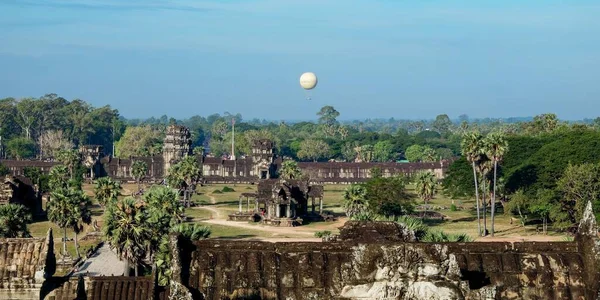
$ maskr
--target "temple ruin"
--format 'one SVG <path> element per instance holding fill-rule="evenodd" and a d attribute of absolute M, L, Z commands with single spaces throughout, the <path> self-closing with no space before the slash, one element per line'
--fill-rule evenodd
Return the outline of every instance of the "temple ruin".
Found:
<path fill-rule="evenodd" d="M 150 182 L 161 182 L 171 166 L 185 156 L 194 155 L 202 167 L 203 181 L 209 183 L 255 183 L 261 180 L 277 178 L 283 160 L 275 151 L 275 146 L 272 141 L 263 139 L 255 141 L 250 154 L 229 159 L 211 156 L 203 153 L 193 154 L 191 147 L 191 135 L 189 129 L 183 126 L 175 125 L 170 125 L 167 130 L 161 154 L 143 157 L 113 157 L 105 155 L 101 146 L 95 145 L 82 146 L 79 150 L 83 164 L 88 170 L 86 177 L 90 179 L 106 176 L 123 181 L 135 181 L 132 172 L 132 166 L 135 161 L 142 161 L 147 164 L 148 170 L 143 180 Z M 300 162 L 298 166 L 311 180 L 322 184 L 333 183 L 357 183 L 366 181 L 372 177 L 371 173 L 374 168 L 378 168 L 383 176 L 387 177 L 397 175 L 409 175 L 422 170 L 432 171 L 439 180 L 444 177 L 450 162 L 445 160 L 440 162 L 422 163 L 336 162 Z M 40 168 L 42 172 L 47 172 L 58 162 L 30 160 L 0 160 L 11 172 L 15 176 L 23 176 L 25 167 L 33 167 Z"/>
<path fill-rule="evenodd" d="M 273 179 L 259 181 L 257 193 L 242 193 L 239 200 L 239 209 L 237 213 L 229 215 L 229 220 L 236 221 L 254 221 L 269 225 L 282 226 L 289 226 L 287 227 L 302 225 L 304 218 L 313 221 L 324 219 L 323 212 L 323 185 L 312 184 L 308 181 L 294 180 Z M 250 198 L 253 203 L 252 210 L 250 207 Z"/>

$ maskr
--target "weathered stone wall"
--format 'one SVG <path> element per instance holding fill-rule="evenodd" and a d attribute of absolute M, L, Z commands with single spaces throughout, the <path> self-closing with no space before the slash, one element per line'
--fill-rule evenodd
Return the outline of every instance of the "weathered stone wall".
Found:
<path fill-rule="evenodd" d="M 575 242 L 553 243 L 454 243 L 441 244 L 421 243 L 376 243 L 366 244 L 349 242 L 327 243 L 278 243 L 256 242 L 203 241 L 196 243 L 196 250 L 192 252 L 189 276 L 186 283 L 194 295 L 204 295 L 206 299 L 239 298 L 243 296 L 258 296 L 263 299 L 589 299 L 594 291 L 587 292 L 583 279 L 584 267 Z"/>

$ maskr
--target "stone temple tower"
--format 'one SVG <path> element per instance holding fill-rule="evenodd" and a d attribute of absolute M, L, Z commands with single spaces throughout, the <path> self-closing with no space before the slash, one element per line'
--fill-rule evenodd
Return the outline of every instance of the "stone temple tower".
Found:
<path fill-rule="evenodd" d="M 256 176 L 260 179 L 269 179 L 273 177 L 274 173 L 273 165 L 275 156 L 273 151 L 274 147 L 274 143 L 270 140 L 266 139 L 262 139 L 254 141 L 252 149 L 252 160 L 253 166 L 252 175 Z"/>
<path fill-rule="evenodd" d="M 191 135 L 189 129 L 186 127 L 178 125 L 170 125 L 167 129 L 166 135 L 163 146 L 164 174 L 167 174 L 169 169 L 172 165 L 176 163 L 184 157 L 192 154 L 192 150 L 191 146 L 192 144 Z"/>

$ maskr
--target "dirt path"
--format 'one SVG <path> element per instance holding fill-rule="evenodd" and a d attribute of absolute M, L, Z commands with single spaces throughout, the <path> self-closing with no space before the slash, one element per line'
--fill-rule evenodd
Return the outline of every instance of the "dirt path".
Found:
<path fill-rule="evenodd" d="M 502 236 L 498 237 L 498 236 L 493 237 L 489 236 L 485 237 L 479 237 L 474 241 L 479 242 L 534 242 L 532 241 L 540 242 L 559 241 L 563 241 L 564 237 L 562 236 L 535 235 L 525 235 L 527 236 L 519 235 L 514 236 Z"/>
<path fill-rule="evenodd" d="M 80 274 L 91 276 L 122 276 L 125 272 L 125 263 L 119 259 L 115 252 L 111 250 L 107 243 L 105 244 L 97 250 L 92 256 L 85 261 L 73 275 L 76 276 Z"/>
<path fill-rule="evenodd" d="M 286 235 L 300 235 L 313 236 L 315 232 L 309 231 L 299 230 L 300 227 L 279 227 L 259 225 L 251 225 L 247 223 L 241 222 L 229 221 L 221 219 L 202 220 L 203 223 L 205 223 L 233 227 L 270 232 L 270 233 Z"/>

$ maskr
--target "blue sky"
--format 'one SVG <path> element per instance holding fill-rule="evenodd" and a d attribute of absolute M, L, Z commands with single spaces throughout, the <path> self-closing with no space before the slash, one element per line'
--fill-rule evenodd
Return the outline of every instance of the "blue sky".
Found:
<path fill-rule="evenodd" d="M 97 106 L 110 104 L 127 117 L 173 116 L 178 118 L 222 112 L 241 113 L 245 118 L 288 119 L 313 119 L 320 106 L 332 105 L 341 112 L 341 119 L 388 118 L 432 118 L 444 112 L 453 118 L 464 112 L 472 117 L 529 116 L 553 111 L 566 120 L 600 116 L 600 1 L 503 1 L 313 0 L 225 0 L 217 1 L 185 0 L 0 0 L 0 97 L 36 97 L 53 92 L 68 99 L 81 98 Z M 300 73 L 313 70 L 320 79 L 308 102 L 298 82 Z"/>

